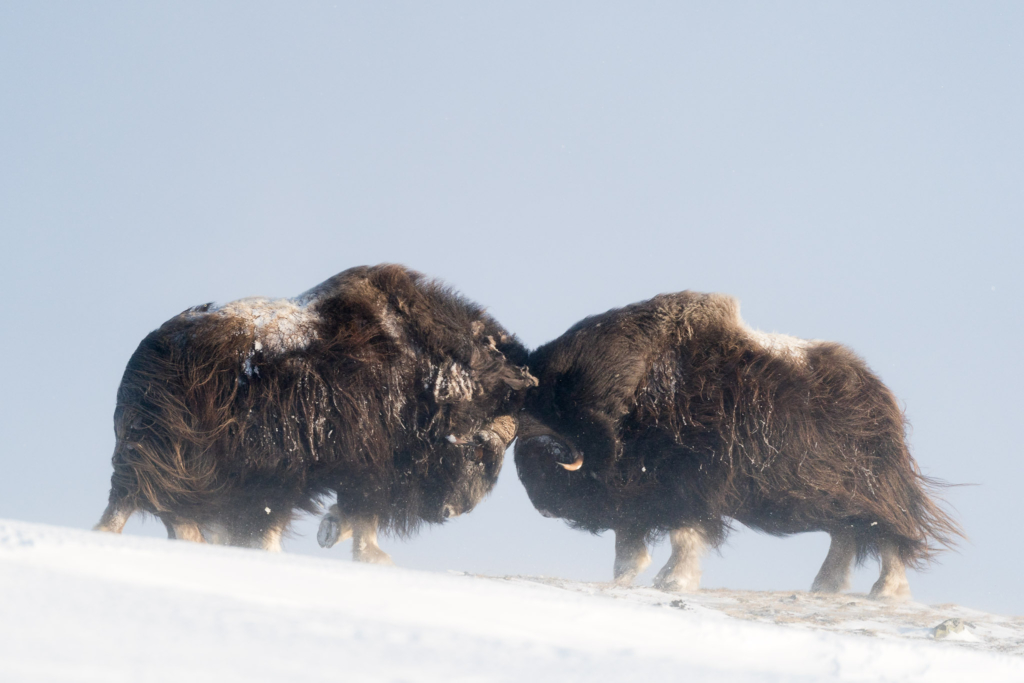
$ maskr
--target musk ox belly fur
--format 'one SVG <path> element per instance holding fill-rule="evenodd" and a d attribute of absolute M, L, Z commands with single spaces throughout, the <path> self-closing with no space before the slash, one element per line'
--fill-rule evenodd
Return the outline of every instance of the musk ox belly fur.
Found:
<path fill-rule="evenodd" d="M 528 393 L 515 454 L 518 473 L 534 505 L 545 515 L 566 519 L 573 526 L 594 532 L 615 529 L 617 537 L 616 574 L 631 579 L 649 561 L 643 540 L 668 530 L 673 541 L 673 556 L 689 573 L 682 585 L 695 588 L 693 545 L 719 544 L 731 518 L 774 535 L 819 530 L 833 534 L 832 577 L 820 585 L 838 589 L 847 580 L 843 565 L 875 554 L 898 570 L 930 559 L 940 545 L 950 545 L 960 532 L 955 522 L 931 500 L 930 490 L 938 483 L 923 476 L 906 448 L 904 416 L 893 395 L 856 355 L 842 345 L 757 332 L 741 322 L 737 301 L 724 295 L 685 292 L 667 295 L 586 319 L 530 355 L 530 368 L 540 385 Z"/>
<path fill-rule="evenodd" d="M 118 531 L 135 509 L 161 516 L 171 535 L 201 541 L 203 536 L 235 544 L 274 547 L 296 509 L 313 511 L 319 498 L 334 491 L 340 511 L 363 522 L 401 532 L 472 509 L 494 486 L 506 447 L 515 436 L 517 414 L 525 388 L 533 383 L 523 346 L 480 308 L 445 287 L 401 266 L 386 265 L 348 269 L 295 299 L 244 299 L 221 306 L 205 305 L 188 309 L 146 337 L 130 359 L 118 391 L 110 504 L 97 528 Z"/>

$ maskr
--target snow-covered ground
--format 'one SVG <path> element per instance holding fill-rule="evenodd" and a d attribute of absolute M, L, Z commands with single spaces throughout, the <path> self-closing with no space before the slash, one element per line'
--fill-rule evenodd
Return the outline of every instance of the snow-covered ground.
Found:
<path fill-rule="evenodd" d="M 1024 619 L 994 616 L 954 606 L 884 605 L 853 596 L 822 598 L 807 594 L 707 591 L 691 596 L 530 577 L 490 577 L 432 573 L 291 555 L 104 534 L 0 520 L 0 681 L 313 681 L 553 681 L 650 680 L 721 681 L 1024 681 Z M 935 640 L 931 628 L 952 617 L 960 617 L 967 628 L 949 637 Z"/>

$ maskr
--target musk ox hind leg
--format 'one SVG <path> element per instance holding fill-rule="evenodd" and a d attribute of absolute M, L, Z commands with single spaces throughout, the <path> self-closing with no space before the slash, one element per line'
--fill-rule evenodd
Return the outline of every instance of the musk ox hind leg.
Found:
<path fill-rule="evenodd" d="M 237 541 L 237 545 L 273 552 L 282 552 L 282 540 L 293 519 L 290 509 L 278 510 L 273 510 L 268 506 L 264 506 L 262 515 L 258 512 L 249 522 L 240 529 L 240 538 L 232 539 Z"/>
<path fill-rule="evenodd" d="M 701 574 L 700 561 L 707 544 L 704 536 L 698 528 L 687 527 L 671 531 L 669 535 L 672 551 L 669 560 L 654 579 L 654 586 L 660 590 L 672 592 L 693 592 L 699 589 Z"/>
<path fill-rule="evenodd" d="M 636 577 L 649 566 L 651 559 L 645 541 L 646 534 L 635 530 L 615 530 L 615 558 L 613 570 L 614 581 L 617 585 L 624 586 L 630 585 Z"/>
<path fill-rule="evenodd" d="M 206 542 L 197 523 L 175 519 L 161 518 L 167 530 L 169 540 L 181 540 L 202 543 Z"/>
<path fill-rule="evenodd" d="M 254 511 L 251 506 L 246 506 L 229 515 L 225 515 L 218 521 L 204 523 L 202 527 L 204 538 L 211 543 L 276 552 L 282 552 L 282 540 L 292 520 L 290 509 L 286 506 L 274 511 L 269 506 L 259 503 Z"/>
<path fill-rule="evenodd" d="M 269 552 L 282 552 L 282 538 L 284 535 L 286 524 L 272 526 L 266 530 L 260 538 L 258 547 Z"/>
<path fill-rule="evenodd" d="M 128 504 L 122 500 L 111 500 L 104 512 L 100 520 L 93 528 L 93 530 L 102 531 L 120 534 L 131 515 L 135 512 L 136 508 Z"/>
<path fill-rule="evenodd" d="M 829 550 L 824 562 L 812 584 L 811 591 L 819 593 L 837 593 L 850 587 L 850 571 L 857 552 L 857 541 L 856 536 L 852 529 L 841 529 L 830 532 L 831 541 Z"/>
<path fill-rule="evenodd" d="M 317 534 L 317 539 L 320 546 L 324 548 L 330 548 L 337 543 L 349 539 L 353 534 L 353 527 L 351 521 L 344 516 L 337 504 L 331 506 L 322 519 Z"/>
<path fill-rule="evenodd" d="M 376 517 L 367 517 L 363 518 L 352 518 L 353 547 L 352 552 L 354 561 L 386 565 L 394 565 L 390 556 L 378 547 L 377 540 L 378 521 Z"/>
<path fill-rule="evenodd" d="M 883 538 L 878 541 L 878 550 L 881 568 L 880 576 L 870 591 L 869 598 L 897 601 L 909 600 L 911 596 L 903 561 L 900 556 L 898 545 L 892 539 Z"/>

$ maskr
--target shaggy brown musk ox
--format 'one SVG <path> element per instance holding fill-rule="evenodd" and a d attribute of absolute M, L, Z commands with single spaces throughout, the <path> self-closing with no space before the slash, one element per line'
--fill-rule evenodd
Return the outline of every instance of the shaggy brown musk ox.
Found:
<path fill-rule="evenodd" d="M 725 295 L 685 292 L 666 295 L 586 319 L 530 355 L 530 368 L 540 385 L 529 391 L 514 453 L 518 474 L 540 513 L 565 519 L 574 527 L 594 532 L 613 529 L 616 537 L 615 580 L 627 584 L 650 563 L 646 542 L 668 531 L 672 555 L 654 583 L 665 590 L 694 590 L 699 586 L 701 552 L 721 543 L 730 518 L 775 536 L 820 529 L 831 534 L 831 547 L 811 590 L 834 593 L 847 587 L 851 563 L 874 555 L 881 559 L 881 575 L 871 592 L 874 597 L 909 597 L 904 567 L 929 560 L 939 545 L 949 546 L 961 531 L 928 495 L 936 482 L 922 475 L 904 443 L 905 418 L 893 395 L 853 352 L 838 344 L 756 332 L 742 322 L 737 301 Z"/>
<path fill-rule="evenodd" d="M 471 509 L 492 489 L 516 427 L 516 417 L 526 388 L 536 383 L 525 367 L 527 351 L 482 309 L 438 283 L 399 265 L 348 269 L 295 299 L 248 298 L 220 306 L 208 304 L 188 309 L 146 337 L 130 359 L 119 388 L 114 421 L 116 440 L 109 505 L 96 529 L 118 532 L 136 509 L 160 516 L 171 537 L 279 549 L 281 536 L 296 510 L 314 511 L 321 496 L 337 493 L 334 537 L 355 534 L 354 557 L 363 561 L 390 562 L 375 543 L 378 527 L 404 534 L 423 521 L 438 523 Z"/>

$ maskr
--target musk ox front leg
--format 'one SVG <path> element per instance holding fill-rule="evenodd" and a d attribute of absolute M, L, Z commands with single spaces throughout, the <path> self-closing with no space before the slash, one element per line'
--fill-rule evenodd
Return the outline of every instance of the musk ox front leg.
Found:
<path fill-rule="evenodd" d="M 879 541 L 878 546 L 881 568 L 880 577 L 873 586 L 868 597 L 876 599 L 883 599 L 897 601 L 909 600 L 911 595 L 903 561 L 900 555 L 898 545 L 891 539 L 884 538 Z"/>
<path fill-rule="evenodd" d="M 265 531 L 259 538 L 259 543 L 258 547 L 269 552 L 282 552 L 282 540 L 289 520 L 276 523 L 265 530 Z"/>
<path fill-rule="evenodd" d="M 645 533 L 634 530 L 615 530 L 615 545 L 616 553 L 613 572 L 615 583 L 621 586 L 628 586 L 650 564 L 651 560 L 645 541 Z"/>
<path fill-rule="evenodd" d="M 837 593 L 850 587 L 850 569 L 856 554 L 857 546 L 856 535 L 849 529 L 830 531 L 831 541 L 829 550 L 824 562 L 812 584 L 811 591 L 818 593 Z"/>
<path fill-rule="evenodd" d="M 374 517 L 352 518 L 353 551 L 353 560 L 363 562 L 386 565 L 393 565 L 393 559 L 378 547 L 377 542 L 378 519 Z"/>
<path fill-rule="evenodd" d="M 318 543 L 325 548 L 329 548 L 339 542 L 353 537 L 353 561 L 392 565 L 393 561 L 377 544 L 378 521 L 376 517 L 368 517 L 346 516 L 335 503 L 321 521 L 317 536 Z"/>
<path fill-rule="evenodd" d="M 654 579 L 654 586 L 660 590 L 672 592 L 693 592 L 699 589 L 701 574 L 700 561 L 707 544 L 703 533 L 697 528 L 685 527 L 669 532 L 672 551 L 670 559 Z"/>

